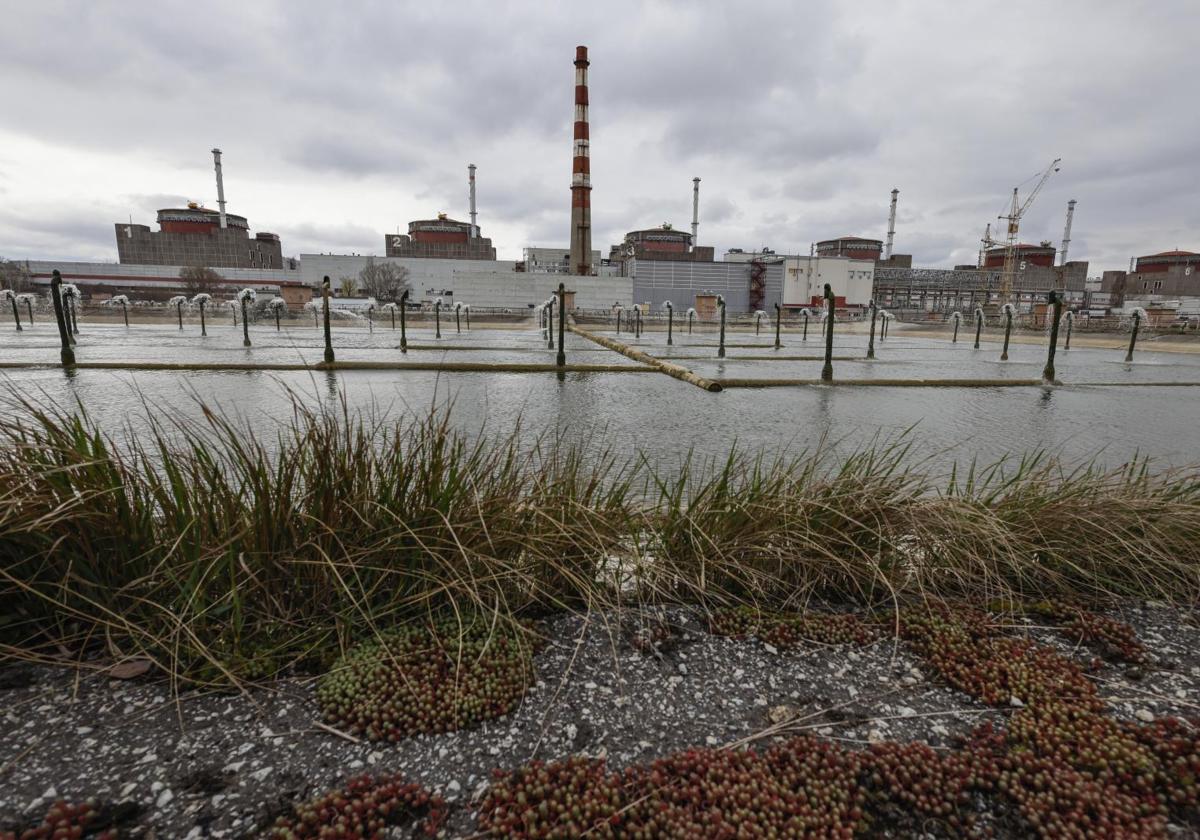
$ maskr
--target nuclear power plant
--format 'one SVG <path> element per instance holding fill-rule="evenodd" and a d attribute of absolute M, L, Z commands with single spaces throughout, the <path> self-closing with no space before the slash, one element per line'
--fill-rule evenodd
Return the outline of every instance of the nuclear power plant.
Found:
<path fill-rule="evenodd" d="M 571 92 L 570 227 L 565 243 L 525 244 L 521 260 L 499 260 L 492 240 L 482 234 L 477 203 L 479 166 L 467 163 L 466 222 L 443 210 L 407 223 L 407 232 L 385 233 L 382 256 L 351 254 L 301 254 L 299 260 L 284 258 L 280 237 L 264 231 L 251 235 L 248 218 L 227 211 L 222 150 L 212 148 L 217 210 L 197 202 L 158 211 L 158 231 L 131 221 L 115 223 L 118 264 L 29 262 L 35 282 L 48 282 L 51 267 L 61 267 L 65 278 L 98 297 L 118 293 L 158 297 L 178 291 L 182 266 L 215 268 L 229 284 L 279 290 L 295 300 L 295 289 L 315 289 L 323 277 L 354 279 L 371 261 L 393 261 L 407 271 L 412 303 L 464 300 L 476 307 L 526 309 L 544 300 L 554 282 L 545 275 L 564 275 L 578 308 L 689 306 L 722 294 L 731 312 L 818 306 L 824 283 L 832 285 L 838 308 L 860 311 L 872 301 L 893 310 L 908 310 L 930 315 L 1011 302 L 1025 311 L 1041 305 L 1050 289 L 1062 293 L 1068 305 L 1085 311 L 1124 306 L 1133 300 L 1200 311 L 1200 254 L 1175 248 L 1135 259 L 1127 271 L 1109 271 L 1089 281 L 1087 260 L 1068 259 L 1077 200 L 1068 201 L 1060 248 L 1048 239 L 1019 240 L 1024 214 L 1062 161 L 1054 160 L 1026 196 L 1013 189 L 1009 212 L 987 223 L 976 263 L 941 269 L 913 267 L 912 254 L 897 253 L 899 187 L 892 187 L 885 211 L 880 204 L 881 237 L 856 233 L 817 239 L 798 252 L 728 247 L 718 261 L 713 244 L 699 244 L 701 177 L 691 177 L 691 228 L 666 222 L 650 228 L 633 225 L 605 254 L 593 247 L 589 48 L 580 44 L 574 49 Z M 719 231 L 709 231 L 706 242 L 719 240 Z"/>

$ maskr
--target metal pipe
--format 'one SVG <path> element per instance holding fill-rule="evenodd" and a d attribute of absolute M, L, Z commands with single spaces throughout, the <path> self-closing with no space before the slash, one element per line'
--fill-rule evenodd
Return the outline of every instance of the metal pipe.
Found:
<path fill-rule="evenodd" d="M 76 362 L 66 325 L 66 314 L 61 295 L 62 278 L 59 270 L 55 269 L 52 273 L 51 288 L 51 294 L 61 343 L 60 358 L 63 366 L 73 366 Z"/>
<path fill-rule="evenodd" d="M 691 248 L 693 252 L 696 247 L 698 239 L 698 226 L 699 186 L 701 179 L 698 177 L 693 177 L 693 214 L 691 226 Z"/>
<path fill-rule="evenodd" d="M 830 284 L 826 283 L 824 287 L 824 297 L 827 311 L 825 335 L 826 339 L 825 360 L 820 379 L 827 382 L 832 381 L 833 375 L 832 361 L 835 299 Z"/>
<path fill-rule="evenodd" d="M 875 354 L 874 346 L 875 338 L 876 320 L 877 310 L 875 302 L 873 299 L 869 303 L 870 315 L 871 313 L 869 340 L 867 355 L 867 359 L 875 359 Z"/>
<path fill-rule="evenodd" d="M 976 329 L 974 345 L 974 349 L 979 349 L 980 345 L 980 337 L 984 316 L 981 308 L 976 308 L 975 313 Z"/>
<path fill-rule="evenodd" d="M 726 309 L 726 304 L 722 295 L 717 295 L 717 302 L 720 312 L 720 328 L 719 339 L 718 358 L 724 358 L 726 353 L 725 348 Z"/>
<path fill-rule="evenodd" d="M 1065 316 L 1067 328 L 1066 336 L 1064 346 L 1064 350 L 1070 350 L 1070 343 L 1074 318 L 1073 312 L 1068 311 Z"/>
<path fill-rule="evenodd" d="M 123 314 L 124 325 L 127 329 L 129 326 L 126 301 L 121 299 L 121 303 Z"/>
<path fill-rule="evenodd" d="M 406 289 L 402 294 L 400 299 L 401 331 L 401 339 L 400 348 L 402 353 L 407 353 L 406 326 L 406 316 L 407 302 L 410 290 Z"/>
<path fill-rule="evenodd" d="M 1067 262 L 1068 251 L 1071 238 L 1071 232 L 1074 212 L 1077 201 L 1073 199 L 1068 201 L 1068 207 L 1061 250 L 1061 260 L 1060 265 L 1065 266 Z"/>
<path fill-rule="evenodd" d="M 780 349 L 781 347 L 780 333 L 781 325 L 781 307 L 779 303 L 775 301 L 774 306 L 776 312 L 775 327 L 775 349 Z"/>
<path fill-rule="evenodd" d="M 477 224 L 476 199 L 476 167 L 473 163 L 468 165 L 469 177 L 469 211 L 471 228 L 470 233 L 470 238 L 477 238 L 479 235 Z"/>
<path fill-rule="evenodd" d="M 668 314 L 668 328 L 667 345 L 669 346 L 673 345 L 673 306 L 671 301 L 666 301 L 665 304 Z"/>
<path fill-rule="evenodd" d="M 251 342 L 248 333 L 248 326 L 249 320 L 247 310 L 248 295 L 244 293 L 239 296 L 240 300 L 243 320 L 243 328 L 244 336 L 243 347 L 251 347 Z"/>
<path fill-rule="evenodd" d="M 1008 351 L 1013 320 L 1014 309 L 1011 304 L 1005 304 L 1003 308 L 1003 313 L 1005 317 L 1005 330 L 1003 346 L 1001 357 L 1001 361 L 1007 361 L 1009 357 Z"/>
<path fill-rule="evenodd" d="M 1048 295 L 1048 300 L 1050 305 L 1051 317 L 1050 341 L 1047 362 L 1043 371 L 1043 380 L 1045 384 L 1054 384 L 1055 380 L 1055 364 L 1054 366 L 1060 316 L 1061 318 L 1062 300 L 1055 290 L 1051 290 Z"/>
<path fill-rule="evenodd" d="M 554 349 L 554 314 L 553 297 L 546 302 L 547 320 L 548 349 Z"/>
<path fill-rule="evenodd" d="M 218 148 L 212 148 L 215 169 L 219 211 L 219 225 L 221 229 L 227 229 L 226 204 L 223 187 L 223 176 L 221 158 L 222 151 Z"/>
<path fill-rule="evenodd" d="M 442 300 L 439 296 L 435 301 L 434 307 L 435 309 L 435 339 L 441 339 L 440 324 L 440 311 L 442 304 Z"/>
<path fill-rule="evenodd" d="M 205 302 L 202 298 L 198 304 L 200 312 L 202 331 L 202 336 L 206 336 L 205 307 Z M 315 310 L 314 315 L 315 317 Z"/>
<path fill-rule="evenodd" d="M 561 368 L 565 366 L 566 362 L 564 341 L 565 321 L 565 284 L 560 282 L 557 292 L 559 311 L 558 342 L 558 349 L 556 357 L 556 365 Z"/>
<path fill-rule="evenodd" d="M 32 307 L 32 295 L 25 295 L 25 302 L 27 307 L 28 321 L 31 326 L 34 324 L 34 317 Z"/>
<path fill-rule="evenodd" d="M 1132 362 L 1134 350 L 1139 330 L 1141 314 L 1140 309 L 1135 309 L 1132 317 L 1133 321 L 1130 341 L 1125 359 L 1125 362 Z"/>
<path fill-rule="evenodd" d="M 24 331 L 20 320 L 18 307 L 15 293 L 10 290 L 6 290 L 6 295 L 10 301 L 16 329 L 16 331 Z"/>
<path fill-rule="evenodd" d="M 883 258 L 884 261 L 889 260 L 892 256 L 895 231 L 895 224 L 898 196 L 898 189 L 893 189 L 891 193 L 891 199 L 887 237 Z"/>
<path fill-rule="evenodd" d="M 332 346 L 330 320 L 330 277 L 327 275 L 323 277 L 322 286 L 324 340 L 325 344 L 324 353 L 324 362 L 327 364 L 333 364 L 335 360 L 335 356 Z"/>

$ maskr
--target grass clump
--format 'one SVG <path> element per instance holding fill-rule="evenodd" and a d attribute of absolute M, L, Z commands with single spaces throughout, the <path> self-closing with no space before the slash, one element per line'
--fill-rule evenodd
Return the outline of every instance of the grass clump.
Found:
<path fill-rule="evenodd" d="M 302 840 L 306 838 L 381 838 L 401 835 L 391 833 L 410 827 L 415 834 L 431 837 L 437 836 L 448 814 L 448 807 L 442 797 L 415 783 L 407 782 L 400 776 L 377 778 L 364 775 L 350 779 L 344 788 L 328 792 L 306 803 L 295 806 L 293 814 L 279 817 L 265 836 L 271 840 Z"/>
<path fill-rule="evenodd" d="M 389 630 L 349 651 L 317 685 L 317 701 L 327 721 L 355 735 L 363 735 L 369 739 L 395 741 L 419 733 L 442 733 L 468 727 L 507 714 L 521 699 L 534 678 L 529 642 L 512 633 L 475 623 L 464 625 L 452 620 L 442 620 L 427 626 L 413 624 Z"/>
<path fill-rule="evenodd" d="M 394 419 L 296 404 L 290 421 L 253 424 L 205 406 L 202 421 L 184 421 L 148 406 L 136 429 L 102 429 L 83 411 L 35 404 L 10 392 L 0 406 L 0 637 L 0 656 L 146 659 L 187 681 L 225 685 L 292 672 L 323 673 L 357 638 L 432 615 L 491 615 L 510 628 L 523 616 L 683 602 L 715 610 L 747 606 L 783 615 L 817 601 L 871 610 L 934 597 L 1024 603 L 1046 600 L 1088 606 L 1128 596 L 1188 604 L 1200 601 L 1200 481 L 1197 469 L 1153 474 L 1142 461 L 1113 470 L 1069 469 L 1044 454 L 938 479 L 913 458 L 907 438 L 840 456 L 835 445 L 785 459 L 737 452 L 708 465 L 687 457 L 676 466 L 569 445 L 563 437 L 469 436 L 455 430 L 445 412 Z M 783 623 L 773 642 L 861 640 L 859 627 L 805 626 Z M 1121 648 L 1118 627 L 1089 619 L 1070 632 Z"/>

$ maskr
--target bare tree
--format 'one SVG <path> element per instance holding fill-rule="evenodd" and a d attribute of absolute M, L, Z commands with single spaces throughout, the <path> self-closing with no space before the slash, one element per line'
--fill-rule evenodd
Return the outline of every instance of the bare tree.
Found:
<path fill-rule="evenodd" d="M 397 302 L 408 285 L 408 269 L 400 265 L 389 262 L 376 262 L 371 258 L 359 274 L 359 284 L 366 294 L 381 302 Z"/>
<path fill-rule="evenodd" d="M 181 268 L 179 274 L 184 290 L 188 297 L 193 297 L 198 294 L 203 293 L 212 294 L 218 284 L 222 283 L 224 279 L 219 273 L 208 267 L 194 265 Z"/>
<path fill-rule="evenodd" d="M 356 296 L 358 289 L 358 282 L 355 277 L 348 276 L 344 276 L 339 279 L 338 289 L 340 297 L 348 298 Z"/>
<path fill-rule="evenodd" d="M 9 289 L 18 294 L 33 291 L 32 277 L 26 265 L 22 262 L 0 258 L 0 288 Z"/>

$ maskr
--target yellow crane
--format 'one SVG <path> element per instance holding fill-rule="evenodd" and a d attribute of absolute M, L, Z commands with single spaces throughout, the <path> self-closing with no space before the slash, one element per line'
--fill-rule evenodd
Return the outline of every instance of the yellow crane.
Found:
<path fill-rule="evenodd" d="M 1060 169 L 1061 158 L 1056 158 L 1041 175 L 1038 181 L 1023 203 L 1019 202 L 1018 187 L 1013 187 L 1011 207 L 1009 213 L 998 218 L 1007 222 L 1007 234 L 1005 242 L 1005 257 L 1001 276 L 1000 295 L 1000 303 L 1011 302 L 1016 269 L 1016 254 L 1020 221 L 1051 175 Z M 985 235 L 984 244 L 986 249 L 997 243 L 991 238 L 990 231 Z"/>

